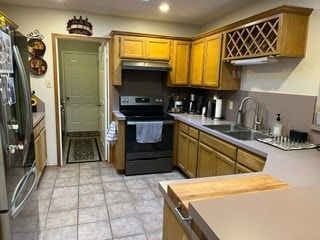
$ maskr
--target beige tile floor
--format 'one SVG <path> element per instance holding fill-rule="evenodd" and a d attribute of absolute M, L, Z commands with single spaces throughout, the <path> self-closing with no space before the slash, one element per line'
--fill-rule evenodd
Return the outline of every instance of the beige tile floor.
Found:
<path fill-rule="evenodd" d="M 178 171 L 167 173 L 151 174 L 145 175 L 127 176 L 117 173 L 112 165 L 105 162 L 95 162 L 91 163 L 68 164 L 61 168 L 55 167 L 47 167 L 39 186 L 39 202 L 41 239 L 44 240 L 116 240 L 162 240 L 163 198 L 157 186 L 158 181 L 180 179 L 185 177 Z"/>

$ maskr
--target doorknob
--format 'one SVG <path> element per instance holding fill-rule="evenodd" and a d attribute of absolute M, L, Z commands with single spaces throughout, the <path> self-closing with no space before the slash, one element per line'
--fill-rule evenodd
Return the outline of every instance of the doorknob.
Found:
<path fill-rule="evenodd" d="M 70 97 L 66 97 L 66 100 L 70 100 Z"/>
<path fill-rule="evenodd" d="M 97 107 L 101 107 L 101 104 L 97 104 Z"/>

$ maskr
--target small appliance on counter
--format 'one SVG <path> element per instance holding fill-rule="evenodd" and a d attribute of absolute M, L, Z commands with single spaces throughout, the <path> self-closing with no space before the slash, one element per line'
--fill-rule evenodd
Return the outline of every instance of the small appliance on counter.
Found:
<path fill-rule="evenodd" d="M 221 119 L 222 117 L 222 99 L 218 99 L 217 97 L 214 97 L 213 100 L 209 100 L 206 104 L 204 116 L 209 117 L 212 119 Z"/>
<path fill-rule="evenodd" d="M 202 109 L 204 105 L 204 96 L 202 95 L 197 95 L 196 108 L 196 114 L 202 114 Z"/>
<path fill-rule="evenodd" d="M 197 98 L 196 94 L 192 93 L 191 95 L 190 93 L 188 108 L 188 113 L 191 114 L 196 114 L 197 110 Z"/>
<path fill-rule="evenodd" d="M 191 93 L 189 97 L 188 109 L 188 113 L 191 114 L 202 114 L 202 109 L 204 106 L 204 96 L 200 94 Z"/>
<path fill-rule="evenodd" d="M 169 96 L 168 111 L 168 112 L 173 113 L 184 113 L 186 110 L 186 98 L 181 96 L 179 93 L 173 93 Z"/>

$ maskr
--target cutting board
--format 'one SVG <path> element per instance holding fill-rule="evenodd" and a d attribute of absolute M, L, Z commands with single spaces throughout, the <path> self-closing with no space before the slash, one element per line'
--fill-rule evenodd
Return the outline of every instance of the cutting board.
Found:
<path fill-rule="evenodd" d="M 193 183 L 171 184 L 168 185 L 168 195 L 176 206 L 181 202 L 181 212 L 184 217 L 188 217 L 188 205 L 190 201 L 201 200 L 211 198 L 228 196 L 229 195 L 244 194 L 262 191 L 266 191 L 275 190 L 285 189 L 289 187 L 288 185 L 273 177 L 269 175 L 263 174 L 262 175 L 239 177 L 220 180 L 216 179 L 208 179 L 208 181 L 194 182 Z"/>

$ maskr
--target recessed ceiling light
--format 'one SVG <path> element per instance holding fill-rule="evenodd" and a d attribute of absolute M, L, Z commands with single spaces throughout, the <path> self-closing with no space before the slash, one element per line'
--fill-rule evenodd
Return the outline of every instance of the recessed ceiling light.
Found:
<path fill-rule="evenodd" d="M 160 5 L 159 8 L 161 12 L 167 12 L 170 8 L 168 4 L 166 3 L 164 3 Z"/>

